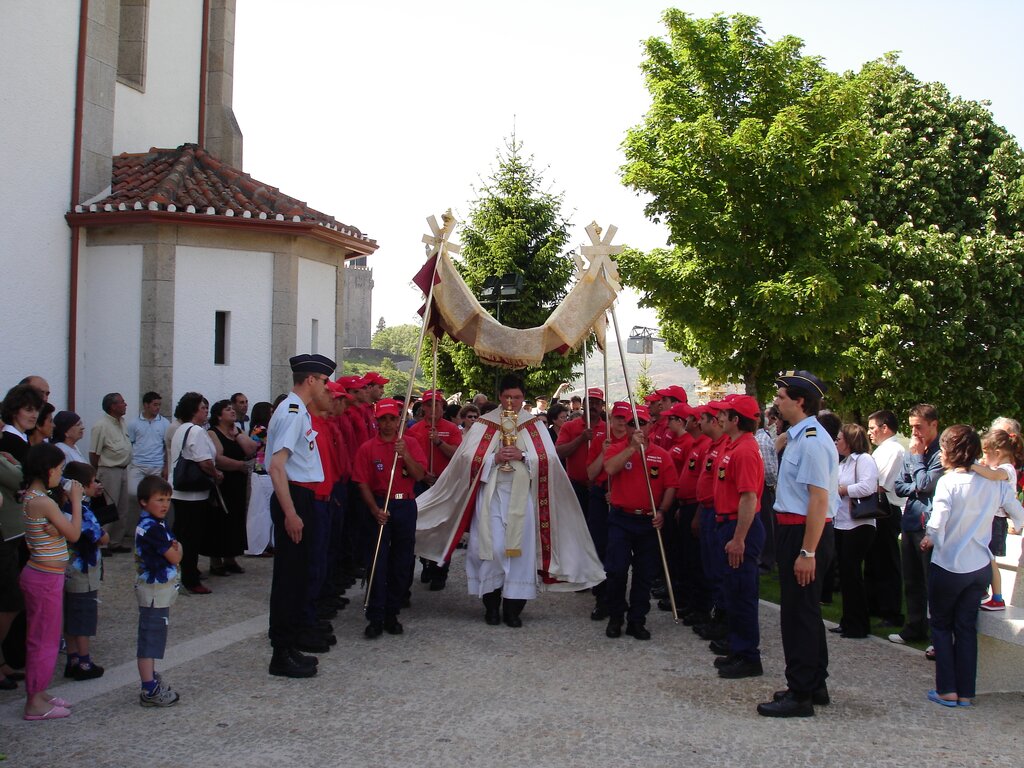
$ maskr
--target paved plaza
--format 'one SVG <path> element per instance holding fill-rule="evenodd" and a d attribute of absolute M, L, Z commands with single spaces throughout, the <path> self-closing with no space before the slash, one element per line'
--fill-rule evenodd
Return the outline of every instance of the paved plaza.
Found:
<path fill-rule="evenodd" d="M 358 599 L 334 621 L 339 644 L 320 658 L 320 675 L 308 681 L 269 677 L 266 611 L 272 560 L 244 558 L 247 575 L 208 579 L 214 595 L 181 597 L 172 609 L 168 656 L 158 668 L 183 698 L 169 709 L 141 709 L 134 656 L 137 610 L 132 596 L 132 558 L 121 554 L 108 561 L 94 658 L 108 669 L 103 679 L 66 683 L 59 675 L 51 691 L 76 703 L 71 719 L 31 724 L 20 720 L 24 691 L 0 692 L 0 752 L 11 766 L 335 766 L 584 766 L 783 766 L 1020 766 L 1023 754 L 1024 695 L 982 695 L 973 709 L 946 710 L 925 700 L 925 692 L 933 686 L 933 667 L 920 653 L 876 639 L 845 640 L 830 638 L 832 706 L 818 707 L 815 719 L 773 720 L 758 717 L 753 709 L 784 681 L 777 609 L 761 607 L 765 677 L 736 681 L 720 680 L 711 665 L 712 655 L 694 633 L 656 610 L 650 618 L 651 642 L 605 638 L 603 623 L 589 621 L 591 598 L 582 594 L 546 594 L 526 606 L 523 629 L 485 626 L 479 601 L 466 595 L 462 551 L 458 551 L 447 590 L 433 594 L 416 581 L 411 608 L 402 613 L 406 634 L 365 641 Z"/>

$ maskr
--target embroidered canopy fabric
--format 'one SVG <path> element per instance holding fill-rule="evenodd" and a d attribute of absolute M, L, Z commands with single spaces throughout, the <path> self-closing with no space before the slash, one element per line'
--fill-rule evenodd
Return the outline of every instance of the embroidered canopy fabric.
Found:
<path fill-rule="evenodd" d="M 445 332 L 454 339 L 471 346 L 479 357 L 488 363 L 514 369 L 540 365 L 545 352 L 556 351 L 563 354 L 580 345 L 592 329 L 597 335 L 599 344 L 604 345 L 605 313 L 612 305 L 620 289 L 617 267 L 610 256 L 622 248 L 608 245 L 616 229 L 611 226 L 603 241 L 595 224 L 586 227 L 594 244 L 580 249 L 590 259 L 584 270 L 582 260 L 578 260 L 579 280 L 542 326 L 524 329 L 510 328 L 499 323 L 480 304 L 456 269 L 444 246 L 435 252 L 412 280 L 426 295 L 430 295 L 431 275 L 435 277 L 431 306 L 423 308 L 430 330 L 439 336 Z"/>

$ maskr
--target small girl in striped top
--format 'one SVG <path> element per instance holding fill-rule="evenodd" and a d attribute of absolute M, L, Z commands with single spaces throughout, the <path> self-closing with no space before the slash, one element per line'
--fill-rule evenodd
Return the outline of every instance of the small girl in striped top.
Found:
<path fill-rule="evenodd" d="M 69 521 L 48 493 L 59 486 L 65 458 L 61 450 L 48 442 L 30 448 L 23 464 L 23 515 L 30 558 L 21 573 L 19 583 L 25 599 L 27 624 L 25 681 L 27 698 L 24 715 L 24 720 L 48 720 L 66 717 L 71 714 L 69 702 L 52 695 L 45 689 L 53 675 L 59 649 L 62 620 L 64 573 L 69 558 L 67 541 L 77 541 L 81 532 L 83 487 L 76 481 L 69 481 L 68 494 L 72 516 Z"/>

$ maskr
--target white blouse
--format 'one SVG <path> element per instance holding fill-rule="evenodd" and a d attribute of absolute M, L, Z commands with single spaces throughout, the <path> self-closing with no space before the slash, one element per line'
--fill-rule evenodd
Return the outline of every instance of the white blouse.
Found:
<path fill-rule="evenodd" d="M 868 454 L 851 454 L 840 462 L 838 472 L 838 485 L 847 487 L 847 495 L 840 495 L 840 505 L 834 520 L 835 530 L 850 530 L 863 525 L 877 526 L 875 519 L 855 520 L 851 517 L 851 498 L 863 498 L 878 492 L 878 470 L 874 459 Z"/>

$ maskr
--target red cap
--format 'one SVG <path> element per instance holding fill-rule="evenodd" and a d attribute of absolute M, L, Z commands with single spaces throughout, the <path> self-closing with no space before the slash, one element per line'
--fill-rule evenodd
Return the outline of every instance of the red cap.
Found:
<path fill-rule="evenodd" d="M 683 419 L 695 414 L 695 410 L 685 403 L 681 402 L 674 404 L 670 409 L 662 412 L 670 417 L 674 416 Z"/>
<path fill-rule="evenodd" d="M 432 400 L 440 400 L 444 401 L 445 397 L 441 389 L 437 389 L 435 390 L 428 390 L 423 393 L 420 398 L 420 403 L 425 403 Z"/>
<path fill-rule="evenodd" d="M 403 404 L 397 400 L 390 398 L 384 398 L 377 402 L 374 408 L 374 415 L 378 419 L 386 415 L 391 415 L 396 417 L 400 417 L 403 409 Z"/>
<path fill-rule="evenodd" d="M 652 403 L 657 402 L 661 400 L 662 396 L 655 391 L 644 398 L 645 402 L 649 404 Z"/>
<path fill-rule="evenodd" d="M 735 394 L 724 398 L 721 402 L 723 411 L 724 409 L 732 410 L 742 416 L 749 418 L 755 418 L 761 411 L 760 405 L 754 397 L 747 395 Z"/>
<path fill-rule="evenodd" d="M 325 386 L 335 399 L 343 397 L 351 400 L 355 399 L 348 393 L 346 386 L 340 381 L 328 381 Z"/>
<path fill-rule="evenodd" d="M 587 390 L 586 397 L 596 399 L 603 401 L 604 399 L 604 392 L 602 388 L 596 387 L 592 387 Z"/>
<path fill-rule="evenodd" d="M 652 420 L 651 419 L 649 409 L 645 406 L 636 406 L 636 413 L 638 421 L 648 423 Z"/>
<path fill-rule="evenodd" d="M 712 401 L 708 403 L 700 406 L 694 410 L 699 415 L 708 415 L 715 416 L 719 411 L 723 409 L 721 405 L 716 401 Z"/>
<path fill-rule="evenodd" d="M 611 416 L 620 416 L 629 420 L 632 416 L 632 410 L 629 402 L 623 401 L 614 402 L 611 412 Z"/>
<path fill-rule="evenodd" d="M 656 390 L 654 394 L 658 395 L 660 397 L 668 397 L 673 398 L 679 402 L 683 403 L 687 403 L 688 399 L 686 391 L 682 386 L 674 385 L 669 385 L 671 386 Z"/>
<path fill-rule="evenodd" d="M 364 374 L 364 377 L 366 384 L 370 384 L 383 385 L 389 383 L 390 380 L 381 376 L 377 371 L 369 371 Z"/>
<path fill-rule="evenodd" d="M 338 378 L 337 381 L 349 391 L 358 390 L 364 388 L 367 383 L 362 376 L 350 375 Z"/>

